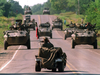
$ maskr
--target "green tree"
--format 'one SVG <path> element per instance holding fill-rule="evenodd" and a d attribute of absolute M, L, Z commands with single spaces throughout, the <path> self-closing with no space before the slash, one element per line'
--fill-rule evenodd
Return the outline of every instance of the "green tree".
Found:
<path fill-rule="evenodd" d="M 53 7 L 57 10 L 62 10 L 66 9 L 67 3 L 68 5 L 67 0 L 50 0 L 52 7 Z"/>
<path fill-rule="evenodd" d="M 6 17 L 8 17 L 11 5 L 9 2 L 6 2 L 4 8 L 5 12 L 2 14 Z"/>
<path fill-rule="evenodd" d="M 92 24 L 96 23 L 96 27 L 99 28 L 100 28 L 100 7 L 99 9 L 100 5 L 100 0 L 95 0 L 95 2 L 92 1 L 89 5 L 89 7 L 86 12 L 87 17 L 86 18 L 86 22 L 91 22 Z"/>
<path fill-rule="evenodd" d="M 22 13 L 20 14 L 24 14 L 24 10 L 19 4 L 19 2 L 12 0 L 7 1 L 10 3 L 11 3 L 10 14 L 10 16 L 14 16 L 14 15 L 18 14 Z"/>

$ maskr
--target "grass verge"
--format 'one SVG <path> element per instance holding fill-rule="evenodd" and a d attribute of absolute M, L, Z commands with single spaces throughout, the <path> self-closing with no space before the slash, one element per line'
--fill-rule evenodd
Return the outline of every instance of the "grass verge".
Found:
<path fill-rule="evenodd" d="M 18 19 L 22 19 L 22 17 L 23 19 L 22 14 L 18 14 L 16 17 L 12 17 L 8 18 L 4 17 L 5 16 L 0 17 L 0 48 L 3 48 L 4 44 L 4 36 L 3 31 L 9 30 L 9 26 L 11 26 L 15 21 L 14 20 Z"/>

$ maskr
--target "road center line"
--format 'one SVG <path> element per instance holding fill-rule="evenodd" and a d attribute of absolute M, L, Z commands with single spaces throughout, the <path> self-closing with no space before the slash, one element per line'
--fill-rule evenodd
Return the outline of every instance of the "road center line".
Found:
<path fill-rule="evenodd" d="M 10 63 L 15 57 L 18 51 L 21 47 L 21 45 L 20 45 L 14 54 L 10 61 L 7 62 L 0 70 L 1 72 L 7 65 L 11 64 Z"/>
<path fill-rule="evenodd" d="M 77 73 L 72 71 L 74 70 L 66 63 L 66 65 L 72 72 L 72 73 L 76 74 Z"/>

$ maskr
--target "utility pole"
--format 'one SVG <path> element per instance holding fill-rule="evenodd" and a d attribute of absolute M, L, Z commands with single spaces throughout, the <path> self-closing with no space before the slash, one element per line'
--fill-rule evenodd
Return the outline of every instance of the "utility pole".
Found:
<path fill-rule="evenodd" d="M 78 1 L 78 13 L 80 16 L 80 9 L 79 0 Z"/>

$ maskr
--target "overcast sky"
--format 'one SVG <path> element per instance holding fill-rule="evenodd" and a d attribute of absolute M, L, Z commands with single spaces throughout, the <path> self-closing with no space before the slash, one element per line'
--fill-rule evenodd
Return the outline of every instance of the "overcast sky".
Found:
<path fill-rule="evenodd" d="M 28 5 L 31 6 L 35 5 L 39 3 L 40 5 L 40 3 L 43 4 L 45 2 L 47 2 L 47 0 L 15 0 L 13 1 L 18 1 L 21 6 L 24 7 L 24 5 Z"/>

